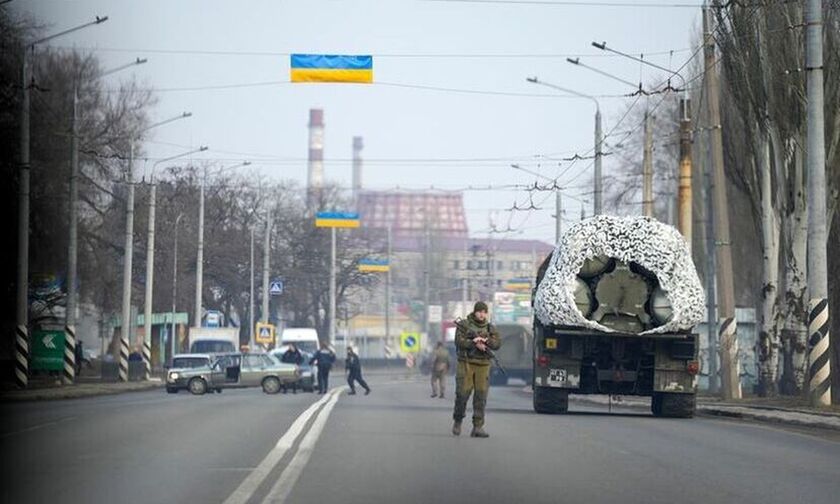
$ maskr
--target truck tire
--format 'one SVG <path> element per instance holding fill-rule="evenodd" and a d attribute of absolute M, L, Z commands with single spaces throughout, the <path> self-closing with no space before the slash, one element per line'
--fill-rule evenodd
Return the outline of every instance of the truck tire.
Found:
<path fill-rule="evenodd" d="M 281 385 L 279 380 L 275 377 L 270 376 L 263 379 L 262 384 L 262 388 L 265 394 L 276 394 L 280 391 Z"/>
<path fill-rule="evenodd" d="M 558 414 L 567 413 L 568 409 L 568 403 L 569 391 L 567 390 L 545 387 L 541 387 L 535 386 L 533 390 L 533 408 L 535 412 L 542 414 Z"/>
<path fill-rule="evenodd" d="M 191 379 L 188 383 L 188 388 L 190 392 L 194 395 L 204 395 L 207 391 L 207 384 L 205 380 L 199 377 L 196 377 Z"/>
<path fill-rule="evenodd" d="M 655 392 L 652 397 L 651 404 L 651 410 L 654 416 L 660 417 L 677 418 L 690 418 L 694 416 L 696 404 L 696 398 L 695 394 L 671 393 Z"/>

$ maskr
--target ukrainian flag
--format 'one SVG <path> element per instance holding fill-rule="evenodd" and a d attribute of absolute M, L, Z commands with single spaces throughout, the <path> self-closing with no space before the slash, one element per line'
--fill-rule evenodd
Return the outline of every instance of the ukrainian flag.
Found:
<path fill-rule="evenodd" d="M 368 259 L 362 259 L 359 261 L 358 270 L 360 272 L 388 272 L 390 268 L 389 262 L 388 260 Z"/>
<path fill-rule="evenodd" d="M 315 227 L 322 227 L 349 228 L 360 228 L 360 222 L 358 213 L 336 212 L 318 212 L 316 215 Z"/>
<path fill-rule="evenodd" d="M 291 54 L 290 82 L 334 82 L 357 83 L 373 83 L 372 55 L 330 55 L 308 54 Z"/>

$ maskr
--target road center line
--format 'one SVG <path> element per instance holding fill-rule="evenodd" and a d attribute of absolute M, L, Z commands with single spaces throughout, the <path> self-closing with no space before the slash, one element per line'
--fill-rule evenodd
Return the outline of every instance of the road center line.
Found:
<path fill-rule="evenodd" d="M 311 405 L 297 418 L 286 432 L 278 441 L 275 446 L 258 465 L 242 482 L 224 502 L 224 504 L 244 504 L 251 498 L 258 488 L 295 442 L 311 418 L 323 404 L 330 400 L 335 392 L 325 395 Z"/>
<path fill-rule="evenodd" d="M 285 502 L 310 458 L 316 443 L 326 424 L 327 419 L 338 400 L 343 386 L 332 395 L 330 400 L 317 416 L 311 427 L 301 442 L 294 456 L 270 490 L 263 503 L 281 504 Z"/>

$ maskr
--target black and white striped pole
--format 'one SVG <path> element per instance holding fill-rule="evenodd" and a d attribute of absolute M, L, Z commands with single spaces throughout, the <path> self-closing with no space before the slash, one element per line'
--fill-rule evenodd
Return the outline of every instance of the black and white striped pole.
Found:
<path fill-rule="evenodd" d="M 829 334 L 829 313 L 827 275 L 827 241 L 824 106 L 823 55 L 822 39 L 823 35 L 822 0 L 808 0 L 805 13 L 806 37 L 806 88 L 807 98 L 806 123 L 807 147 L 806 152 L 808 188 L 808 257 L 809 325 L 809 391 L 810 401 L 813 406 L 831 405 Z"/>
<path fill-rule="evenodd" d="M 145 338 L 143 342 L 143 352 L 144 378 L 148 382 L 151 378 L 151 345 L 150 338 Z"/>

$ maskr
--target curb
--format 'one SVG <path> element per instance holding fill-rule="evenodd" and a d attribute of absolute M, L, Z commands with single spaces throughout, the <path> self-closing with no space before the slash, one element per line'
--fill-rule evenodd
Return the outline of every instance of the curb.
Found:
<path fill-rule="evenodd" d="M 697 401 L 697 411 L 699 415 L 751 420 L 760 422 L 825 429 L 836 431 L 840 431 L 840 415 L 827 412 L 813 412 L 787 408 L 762 405 L 744 405 L 726 404 L 716 405 Z M 613 406 L 649 411 L 649 405 L 635 400 L 613 402 Z M 596 400 L 585 395 L 570 395 L 570 402 L 586 403 L 606 406 L 608 402 Z M 533 393 L 528 386 L 521 390 L 527 394 Z M 774 412 L 785 414 L 785 417 L 771 414 Z"/>

